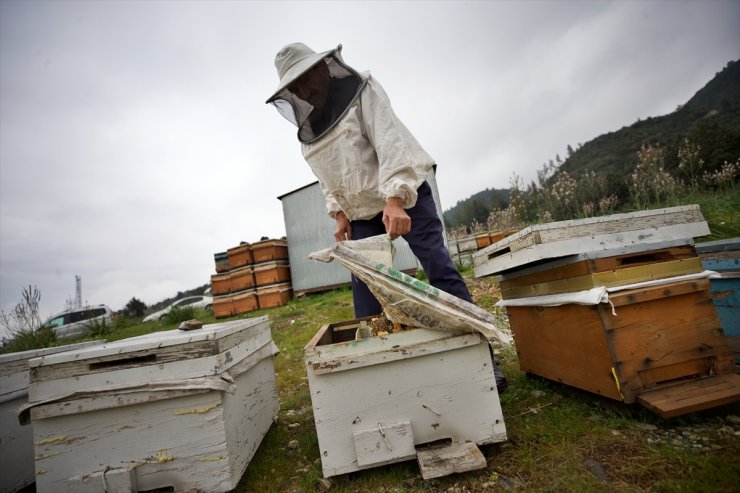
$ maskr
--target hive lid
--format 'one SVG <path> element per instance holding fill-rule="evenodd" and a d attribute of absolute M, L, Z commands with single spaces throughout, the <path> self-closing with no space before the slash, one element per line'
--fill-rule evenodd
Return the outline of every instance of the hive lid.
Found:
<path fill-rule="evenodd" d="M 702 237 L 710 234 L 709 228 L 700 211 L 699 206 L 693 205 L 617 214 L 583 219 L 554 222 L 530 226 L 487 247 L 478 251 L 473 255 L 475 275 L 479 277 L 501 273 L 547 259 L 557 258 L 587 252 L 617 248 L 630 245 L 657 243 L 679 239 Z"/>
<path fill-rule="evenodd" d="M 23 360 L 29 360 L 33 358 L 54 354 L 67 351 L 72 351 L 82 349 L 93 346 L 102 344 L 106 342 L 105 340 L 95 340 L 81 343 L 37 349 L 0 355 L 0 368 L 3 367 L 7 363 Z"/>
<path fill-rule="evenodd" d="M 29 364 L 32 368 L 56 365 L 65 363 L 78 362 L 115 355 L 120 355 L 153 349 L 161 350 L 169 347 L 203 341 L 218 341 L 243 330 L 260 324 L 268 320 L 267 315 L 257 318 L 229 321 L 205 325 L 200 329 L 189 331 L 183 331 L 179 329 L 157 332 L 78 350 L 44 356 L 30 360 Z M 239 340 L 235 338 L 232 342 L 226 341 L 226 345 L 220 345 L 214 349 L 228 349 L 229 345 L 233 346 Z M 269 325 L 265 327 L 269 331 Z"/>

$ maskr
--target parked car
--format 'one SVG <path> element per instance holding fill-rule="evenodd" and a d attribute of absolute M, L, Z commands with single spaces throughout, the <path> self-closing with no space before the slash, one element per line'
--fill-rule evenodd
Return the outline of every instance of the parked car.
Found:
<path fill-rule="evenodd" d="M 90 325 L 96 323 L 111 323 L 113 319 L 113 311 L 107 306 L 102 304 L 95 306 L 69 310 L 58 314 L 48 320 L 46 324 L 53 327 L 56 337 L 61 339 L 82 336 Z"/>
<path fill-rule="evenodd" d="M 213 300 L 212 296 L 200 295 L 198 296 L 194 296 L 183 298 L 174 302 L 165 308 L 159 311 L 153 313 L 144 318 L 142 322 L 146 322 L 160 320 L 166 316 L 169 312 L 176 308 L 181 308 L 187 306 L 191 306 L 196 309 L 200 308 L 209 309 L 213 309 Z"/>

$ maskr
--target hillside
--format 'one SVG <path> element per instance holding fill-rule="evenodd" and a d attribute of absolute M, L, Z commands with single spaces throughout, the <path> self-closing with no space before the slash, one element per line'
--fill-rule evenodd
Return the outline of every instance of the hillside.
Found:
<path fill-rule="evenodd" d="M 614 193 L 623 203 L 628 196 L 626 184 L 637 163 L 637 152 L 643 144 L 660 145 L 664 152 L 666 169 L 670 172 L 676 172 L 678 145 L 686 138 L 701 148 L 700 156 L 704 161 L 706 171 L 715 171 L 726 161 L 732 162 L 740 158 L 740 61 L 731 61 L 688 101 L 669 114 L 640 120 L 633 124 L 597 137 L 574 150 L 569 147 L 569 154 L 551 177 L 551 179 L 559 172 L 565 171 L 573 178 L 592 171 L 607 178 L 608 193 Z M 480 222 L 485 216 L 483 209 L 489 205 L 480 197 L 486 190 L 460 202 L 443 214 L 448 227 L 467 225 L 475 218 Z M 463 214 L 459 211 L 475 211 Z"/>

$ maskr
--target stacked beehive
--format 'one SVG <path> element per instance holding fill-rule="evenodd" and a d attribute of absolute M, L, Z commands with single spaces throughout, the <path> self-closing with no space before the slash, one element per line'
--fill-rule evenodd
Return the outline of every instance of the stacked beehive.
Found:
<path fill-rule="evenodd" d="M 468 266 L 473 264 L 473 255 L 479 250 L 489 246 L 516 232 L 516 229 L 504 229 L 500 230 L 486 232 L 455 239 L 449 239 L 448 242 L 450 256 L 456 264 Z"/>
<path fill-rule="evenodd" d="M 740 399 L 740 376 L 735 375 L 730 351 L 711 299 L 709 274 L 704 272 L 692 240 L 710 233 L 697 205 L 532 226 L 477 253 L 474 258 L 476 276 L 500 274 L 503 301 L 499 303 L 506 306 L 521 368 L 527 372 L 628 403 L 638 402 L 665 418 L 713 407 Z"/>
<path fill-rule="evenodd" d="M 262 308 L 281 306 L 287 303 L 292 295 L 292 288 L 286 240 L 268 239 L 253 244 L 245 243 L 214 255 L 217 273 L 211 276 L 211 289 L 214 296 L 214 317 L 221 318 L 247 313 Z"/>

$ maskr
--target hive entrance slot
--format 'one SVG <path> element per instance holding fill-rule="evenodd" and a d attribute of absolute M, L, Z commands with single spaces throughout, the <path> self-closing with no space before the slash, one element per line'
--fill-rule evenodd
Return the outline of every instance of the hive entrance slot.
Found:
<path fill-rule="evenodd" d="M 157 354 L 149 354 L 151 355 L 146 355 L 126 358 L 109 361 L 98 362 L 89 364 L 89 370 L 94 370 L 124 366 L 140 365 L 141 364 L 153 363 L 157 361 Z"/>

